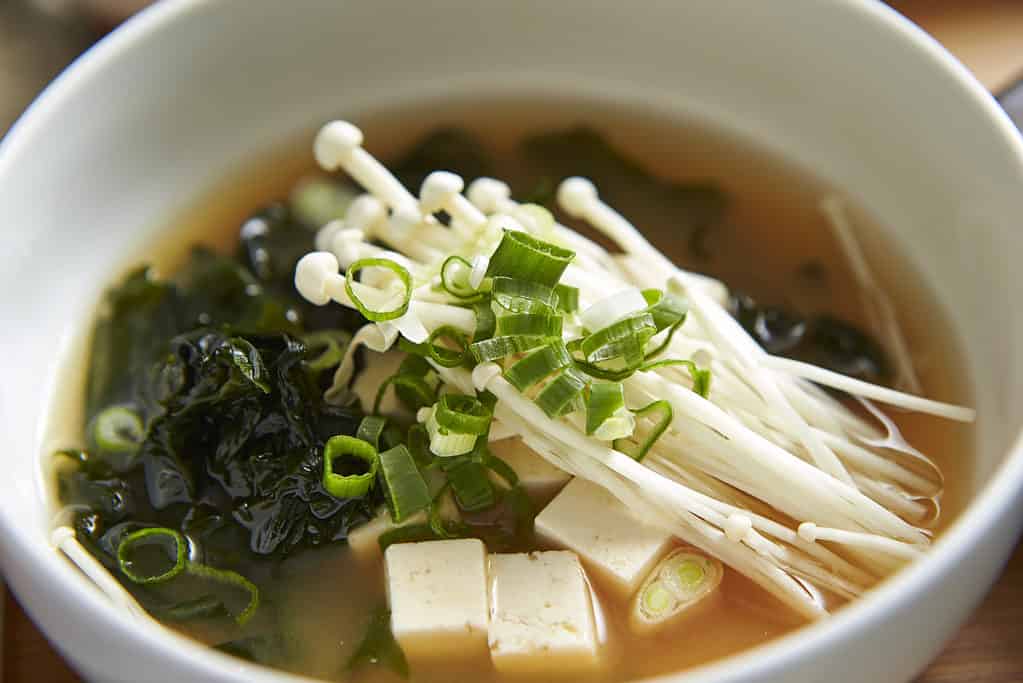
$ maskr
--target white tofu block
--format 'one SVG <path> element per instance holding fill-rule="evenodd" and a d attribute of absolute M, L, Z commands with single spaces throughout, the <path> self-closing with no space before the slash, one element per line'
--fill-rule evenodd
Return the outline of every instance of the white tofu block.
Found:
<path fill-rule="evenodd" d="M 549 500 L 571 480 L 571 475 L 555 467 L 516 437 L 490 442 L 488 446 L 492 454 L 506 462 L 515 472 L 528 495 L 534 500 L 545 502 Z"/>
<path fill-rule="evenodd" d="M 428 521 L 425 511 L 415 514 L 401 525 L 397 525 L 393 522 L 389 513 L 386 508 L 373 519 L 349 532 L 347 540 L 350 549 L 358 561 L 365 563 L 371 563 L 379 560 L 382 555 L 379 544 L 379 538 L 385 533 L 404 524 L 420 524 Z"/>
<path fill-rule="evenodd" d="M 487 560 L 485 544 L 475 538 L 391 545 L 385 553 L 386 588 L 391 614 L 391 626 L 395 637 L 409 659 L 466 658 L 485 656 L 487 650 L 488 610 Z"/>
<path fill-rule="evenodd" d="M 360 563 L 371 564 L 378 563 L 382 556 L 379 543 L 380 536 L 395 528 L 411 525 L 420 525 L 428 523 L 428 516 L 426 511 L 421 511 L 413 515 L 399 524 L 394 523 L 386 507 L 382 507 L 378 513 L 373 519 L 349 532 L 347 540 L 350 549 L 355 557 Z M 460 520 L 460 513 L 451 495 L 446 495 L 441 499 L 440 508 L 440 515 L 443 520 Z"/>
<path fill-rule="evenodd" d="M 667 553 L 672 544 L 672 535 L 666 531 L 645 525 L 632 515 L 620 501 L 603 488 L 580 478 L 574 478 L 535 519 L 535 529 L 541 540 L 547 544 L 575 551 L 593 578 L 621 597 L 631 596 L 660 559 Z"/>
<path fill-rule="evenodd" d="M 497 671 L 506 674 L 531 674 L 548 676 L 592 671 L 600 667 L 600 647 L 594 615 L 592 594 L 583 569 L 574 553 L 563 550 L 522 554 L 490 555 L 490 606 L 491 620 L 488 640 L 492 661 Z"/>

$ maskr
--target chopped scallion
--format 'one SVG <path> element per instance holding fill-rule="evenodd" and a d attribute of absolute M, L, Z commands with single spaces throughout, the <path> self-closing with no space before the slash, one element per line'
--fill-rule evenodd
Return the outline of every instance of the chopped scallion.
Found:
<path fill-rule="evenodd" d="M 248 600 L 241 610 L 233 609 L 225 603 L 225 607 L 238 625 L 243 626 L 253 617 L 259 606 L 260 600 L 260 594 L 257 586 L 243 576 L 233 571 L 216 568 L 196 563 L 189 562 L 187 566 L 187 572 L 191 575 L 207 579 L 239 589 L 246 592 Z"/>
<path fill-rule="evenodd" d="M 387 423 L 387 419 L 376 415 L 364 417 L 360 422 L 356 432 L 356 438 L 369 443 L 376 449 L 380 449 L 380 437 Z"/>
<path fill-rule="evenodd" d="M 472 339 L 475 342 L 483 340 L 493 336 L 496 324 L 496 318 L 489 300 L 485 300 L 474 303 L 472 307 L 476 317 L 476 324 Z"/>
<path fill-rule="evenodd" d="M 579 307 L 579 289 L 575 287 L 559 283 L 553 288 L 558 298 L 558 310 L 567 313 L 574 313 L 578 311 Z"/>
<path fill-rule="evenodd" d="M 694 361 L 683 359 L 664 359 L 664 360 L 648 362 L 640 366 L 639 370 L 646 371 L 655 369 L 659 367 L 678 366 L 686 367 L 693 381 L 693 391 L 702 397 L 707 398 L 709 394 L 711 378 L 711 373 L 710 369 L 702 369 L 698 367 Z"/>
<path fill-rule="evenodd" d="M 94 419 L 92 429 L 93 438 L 99 450 L 110 453 L 133 453 L 137 451 L 145 437 L 145 428 L 141 417 L 132 409 L 122 406 L 114 406 L 102 410 Z"/>
<path fill-rule="evenodd" d="M 613 447 L 638 461 L 642 461 L 657 440 L 669 427 L 673 418 L 673 409 L 671 403 L 666 400 L 657 400 L 633 412 L 637 418 L 648 417 L 654 421 L 653 427 L 640 439 L 639 435 L 635 434 L 630 438 L 617 439 L 613 443 Z"/>
<path fill-rule="evenodd" d="M 521 392 L 539 383 L 555 372 L 572 365 L 572 358 L 563 342 L 559 339 L 531 352 L 511 366 L 504 374 L 505 378 Z"/>
<path fill-rule="evenodd" d="M 497 360 L 513 354 L 522 353 L 543 346 L 549 342 L 549 337 L 539 336 L 514 335 L 495 337 L 472 343 L 469 348 L 470 352 L 477 364 Z"/>
<path fill-rule="evenodd" d="M 491 507 L 495 502 L 495 493 L 487 474 L 487 469 L 480 463 L 467 458 L 454 467 L 447 470 L 446 474 L 457 503 L 460 509 L 469 512 L 482 510 Z"/>
<path fill-rule="evenodd" d="M 435 407 L 433 418 L 441 428 L 456 433 L 479 435 L 484 434 L 488 431 L 492 417 L 490 410 L 480 401 L 473 397 L 461 394 L 445 394 L 440 398 Z"/>
<path fill-rule="evenodd" d="M 302 336 L 302 341 L 305 345 L 310 358 L 306 361 L 306 365 L 312 372 L 317 372 L 337 366 L 343 359 L 344 351 L 351 338 L 351 334 L 343 330 L 320 330 Z"/>
<path fill-rule="evenodd" d="M 544 241 L 520 231 L 505 231 L 501 241 L 490 259 L 487 275 L 491 277 L 511 277 L 535 282 L 553 287 L 557 283 L 565 269 L 575 256 L 574 252 Z"/>
<path fill-rule="evenodd" d="M 521 335 L 554 337 L 560 339 L 562 335 L 563 319 L 561 315 L 537 313 L 519 313 L 499 316 L 496 323 L 495 335 L 506 336 Z"/>
<path fill-rule="evenodd" d="M 372 444 L 359 438 L 343 435 L 339 435 L 330 438 L 325 445 L 323 457 L 324 463 L 323 486 L 330 495 L 340 499 L 362 497 L 372 488 L 379 465 L 378 453 Z M 336 462 L 343 458 L 350 460 L 353 469 L 364 470 L 346 474 L 340 474 L 335 471 Z"/>
<path fill-rule="evenodd" d="M 126 536 L 120 543 L 117 549 L 118 566 L 123 574 L 136 584 L 151 585 L 163 583 L 176 577 L 185 569 L 187 562 L 187 542 L 181 533 L 167 528 L 156 527 L 140 529 Z M 140 568 L 145 560 L 137 556 L 141 548 L 158 546 L 165 552 L 166 560 L 172 564 L 162 571 L 146 572 Z"/>
<path fill-rule="evenodd" d="M 642 360 L 645 343 L 657 332 L 652 315 L 645 312 L 625 318 L 589 335 L 582 340 L 580 348 L 587 362 L 596 363 L 621 357 L 627 365 L 637 359 Z"/>
<path fill-rule="evenodd" d="M 546 384 L 536 396 L 535 403 L 550 417 L 558 417 L 570 413 L 580 407 L 582 394 L 587 384 L 586 379 L 577 371 L 570 366 L 564 370 L 557 376 Z"/>
<path fill-rule="evenodd" d="M 444 291 L 459 299 L 473 299 L 481 295 L 472 285 L 470 279 L 473 267 L 469 261 L 460 256 L 452 255 L 447 258 L 442 265 L 440 273 L 441 286 Z"/>
<path fill-rule="evenodd" d="M 429 506 L 432 500 L 426 483 L 407 447 L 403 445 L 399 445 L 379 454 L 379 472 L 384 485 L 385 496 L 392 519 L 396 523 L 401 523 L 412 515 Z"/>
<path fill-rule="evenodd" d="M 586 435 L 592 435 L 608 420 L 617 414 L 625 406 L 623 386 L 619 383 L 594 382 L 590 384 L 589 392 L 586 401 Z"/>
<path fill-rule="evenodd" d="M 552 287 L 534 281 L 509 277 L 494 277 L 493 282 L 492 294 L 494 303 L 498 308 L 498 314 L 517 313 L 541 313 L 552 314 L 556 312 L 557 306 L 557 295 Z"/>
<path fill-rule="evenodd" d="M 382 322 L 399 318 L 407 312 L 411 300 L 412 290 L 412 278 L 407 269 L 392 260 L 384 258 L 368 258 L 355 261 L 347 268 L 345 276 L 345 290 L 352 302 L 363 316 L 373 322 Z M 374 310 L 367 306 L 356 294 L 354 290 L 355 276 L 359 271 L 371 267 L 385 268 L 396 275 L 404 287 L 402 302 L 397 306 L 390 309 Z"/>

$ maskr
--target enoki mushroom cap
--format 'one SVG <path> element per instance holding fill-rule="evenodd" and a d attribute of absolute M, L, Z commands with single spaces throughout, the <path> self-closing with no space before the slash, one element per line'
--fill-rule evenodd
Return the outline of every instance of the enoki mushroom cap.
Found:
<path fill-rule="evenodd" d="M 357 126 L 345 121 L 332 121 L 321 128 L 314 141 L 314 155 L 318 164 L 327 171 L 337 170 L 351 154 L 353 150 L 362 146 L 363 142 L 363 133 Z"/>
<path fill-rule="evenodd" d="M 419 196 L 420 207 L 424 213 L 433 213 L 447 208 L 452 201 L 465 187 L 464 180 L 456 174 L 445 171 L 436 171 L 428 175 L 422 183 Z"/>
<path fill-rule="evenodd" d="M 466 195 L 470 202 L 485 213 L 489 214 L 499 211 L 502 203 L 510 199 L 511 195 L 510 187 L 505 183 L 494 178 L 482 177 L 470 183 Z"/>
<path fill-rule="evenodd" d="M 557 200 L 562 209 L 572 217 L 581 218 L 587 214 L 598 198 L 598 193 L 596 187 L 590 180 L 580 177 L 571 177 L 564 180 L 560 185 L 557 192 Z"/>
<path fill-rule="evenodd" d="M 303 298 L 316 305 L 325 305 L 331 300 L 330 289 L 330 283 L 334 280 L 340 278 L 338 260 L 332 253 L 321 251 L 310 253 L 301 258 L 296 267 L 295 282 L 296 288 Z"/>

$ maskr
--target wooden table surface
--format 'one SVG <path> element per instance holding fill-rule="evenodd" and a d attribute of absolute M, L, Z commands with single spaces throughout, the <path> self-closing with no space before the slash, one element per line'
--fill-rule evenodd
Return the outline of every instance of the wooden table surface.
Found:
<path fill-rule="evenodd" d="M 1023 0 L 894 0 L 890 3 L 923 26 L 970 67 L 982 82 L 996 92 L 1023 76 Z M 1017 547 L 1002 576 L 978 611 L 916 683 L 1023 683 L 1023 548 Z M 10 594 L 0 615 L 4 615 L 2 680 L 11 683 L 42 681 L 46 683 L 74 683 L 81 681 L 53 650 L 27 617 Z M 0 37 L 11 27 L 0 25 Z M 3 74 L 0 68 L 0 87 L 3 83 Z M 6 126 L 0 121 L 0 132 Z"/>

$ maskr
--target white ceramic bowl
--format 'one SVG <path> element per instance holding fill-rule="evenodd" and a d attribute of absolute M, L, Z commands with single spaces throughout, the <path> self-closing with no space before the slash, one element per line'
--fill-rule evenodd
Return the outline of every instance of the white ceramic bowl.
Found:
<path fill-rule="evenodd" d="M 47 542 L 50 519 L 39 462 L 48 409 L 61 388 L 56 370 L 117 262 L 144 243 L 172 212 L 265 144 L 335 114 L 470 91 L 578 94 L 616 103 L 705 116 L 774 148 L 843 188 L 882 219 L 935 291 L 961 337 L 978 412 L 976 501 L 927 557 L 832 619 L 753 651 L 676 678 L 691 681 L 905 681 L 925 665 L 975 606 L 1000 569 L 1020 528 L 1023 454 L 1017 441 L 1023 397 L 1023 295 L 1016 264 L 1023 249 L 1023 144 L 1010 123 L 976 81 L 934 42 L 882 4 L 849 0 L 633 2 L 405 2 L 401 0 L 185 0 L 149 9 L 105 40 L 58 79 L 16 126 L 0 148 L 0 304 L 5 330 L 1 340 L 0 425 L 6 446 L 0 454 L 0 562 L 11 585 L 35 620 L 86 677 L 99 681 L 198 681 L 255 683 L 286 678 L 124 619 Z"/>

